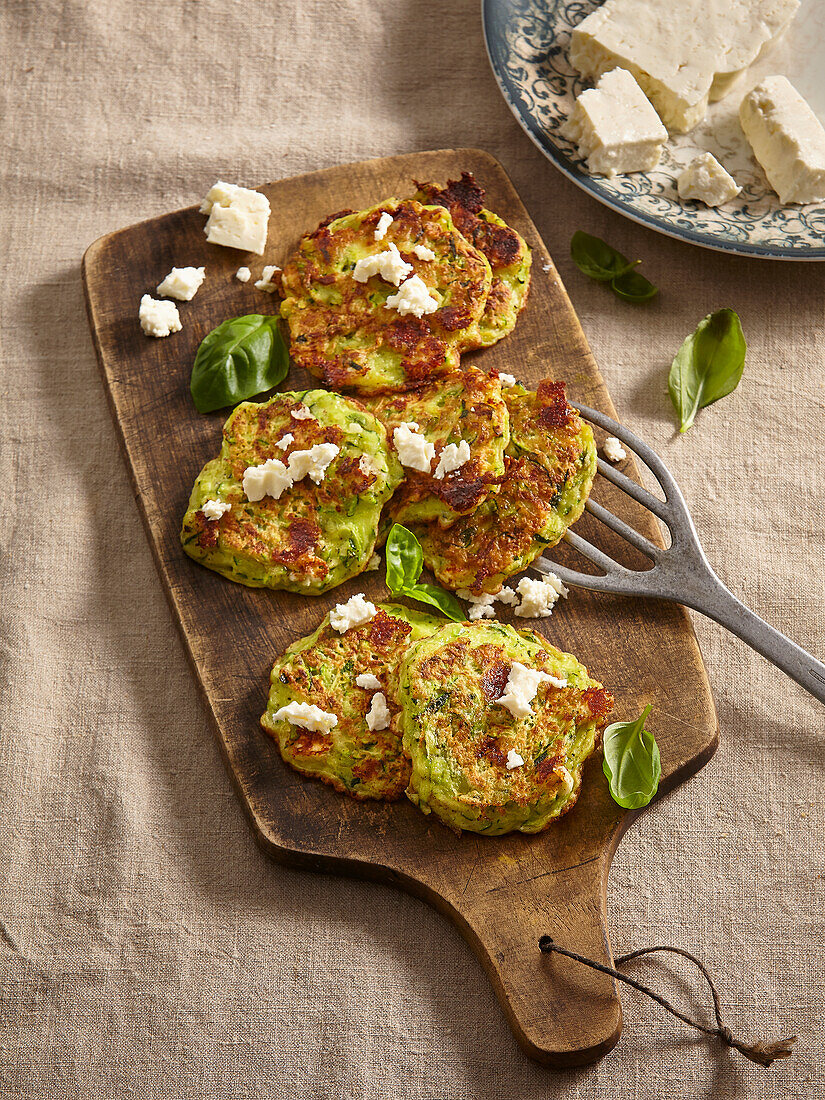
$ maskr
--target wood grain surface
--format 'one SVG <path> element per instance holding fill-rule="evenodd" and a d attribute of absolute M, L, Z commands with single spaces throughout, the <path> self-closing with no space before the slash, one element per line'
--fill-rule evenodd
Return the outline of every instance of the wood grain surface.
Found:
<path fill-rule="evenodd" d="M 193 406 L 187 388 L 194 354 L 205 333 L 228 316 L 276 310 L 277 300 L 234 278 L 238 267 L 249 263 L 256 279 L 263 262 L 283 264 L 301 234 L 334 210 L 366 207 L 392 195 L 410 195 L 413 179 L 443 182 L 469 169 L 487 189 L 487 203 L 525 236 L 534 251 L 532 294 L 514 333 L 500 344 L 465 358 L 486 369 L 495 366 L 533 384 L 548 376 L 567 380 L 569 397 L 616 415 L 574 312 L 537 231 L 500 165 L 484 151 L 464 149 L 418 153 L 334 168 L 262 187 L 273 205 L 267 252 L 263 260 L 206 243 L 197 206 L 169 214 L 104 237 L 90 247 L 82 264 L 88 311 L 103 378 L 155 559 L 197 677 L 215 719 L 223 752 L 260 844 L 272 857 L 294 866 L 357 875 L 395 883 L 429 901 L 453 920 L 483 963 L 520 1045 L 532 1057 L 556 1067 L 589 1063 L 612 1049 L 621 1032 L 621 1010 L 614 980 L 558 956 L 541 956 L 536 945 L 541 933 L 606 963 L 612 959 L 605 924 L 605 895 L 610 859 L 632 817 L 611 802 L 598 753 L 587 766 L 581 798 L 573 810 L 543 835 L 487 838 L 468 833 L 459 837 L 403 800 L 394 804 L 357 803 L 287 768 L 257 723 L 265 707 L 270 665 L 289 643 L 312 630 L 332 604 L 360 590 L 373 600 L 388 598 L 380 571 L 358 577 L 323 597 L 245 589 L 190 561 L 179 544 L 179 529 L 192 483 L 204 463 L 218 453 L 224 412 L 201 417 Z M 616 717 L 635 717 L 646 703 L 654 704 L 649 725 L 661 746 L 663 793 L 691 775 L 711 757 L 718 741 L 715 711 L 692 627 L 683 609 L 665 602 L 628 600 L 575 590 L 550 619 L 534 624 L 555 644 L 576 654 L 616 695 Z M 175 266 L 206 265 L 206 280 L 193 302 L 179 305 L 184 330 L 166 339 L 146 338 L 138 325 L 138 303 Z M 600 478 L 593 495 L 661 543 L 655 522 Z M 647 562 L 586 515 L 576 527 L 629 566 Z M 549 556 L 582 567 L 574 552 L 563 544 Z M 293 370 L 281 389 L 300 388 L 310 380 Z"/>

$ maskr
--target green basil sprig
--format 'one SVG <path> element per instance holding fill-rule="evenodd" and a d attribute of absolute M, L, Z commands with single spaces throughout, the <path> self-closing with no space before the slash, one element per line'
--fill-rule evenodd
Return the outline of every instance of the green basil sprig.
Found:
<path fill-rule="evenodd" d="M 694 333 L 686 338 L 673 360 L 669 376 L 669 390 L 672 402 L 680 420 L 680 431 L 685 432 L 691 427 L 698 410 L 711 404 L 732 392 L 737 386 L 742 376 L 747 348 L 739 317 L 733 310 L 725 308 L 706 316 L 700 323 Z"/>
<path fill-rule="evenodd" d="M 571 256 L 574 262 L 585 275 L 598 282 L 608 283 L 615 294 L 622 299 L 634 303 L 642 303 L 648 301 L 658 293 L 658 288 L 633 269 L 642 261 L 629 261 L 625 256 L 601 239 L 578 230 L 571 239 Z"/>
<path fill-rule="evenodd" d="M 458 600 L 442 588 L 433 585 L 417 583 L 423 567 L 423 552 L 419 541 L 413 533 L 403 526 L 396 523 L 392 527 L 387 540 L 385 552 L 386 560 L 386 585 L 394 596 L 402 596 L 436 607 L 448 617 L 456 621 L 465 621 L 466 617 Z"/>
<path fill-rule="evenodd" d="M 283 380 L 287 373 L 289 361 L 287 349 L 280 331 L 277 316 L 252 314 L 226 320 L 209 333 L 201 343 L 195 357 L 189 388 L 197 411 L 204 413 L 231 406 L 269 390 Z"/>
<path fill-rule="evenodd" d="M 649 704 L 636 721 L 613 723 L 606 728 L 603 735 L 603 747 L 604 751 L 603 770 L 608 782 L 611 796 L 618 805 L 631 810 L 647 806 L 657 792 L 661 773 L 660 751 L 653 735 L 645 729 L 645 721 L 652 708 Z"/>

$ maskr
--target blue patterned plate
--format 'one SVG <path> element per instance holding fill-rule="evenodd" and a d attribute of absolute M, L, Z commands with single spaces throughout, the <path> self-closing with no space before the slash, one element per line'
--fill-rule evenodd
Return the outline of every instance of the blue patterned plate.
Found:
<path fill-rule="evenodd" d="M 571 30 L 598 5 L 598 0 L 482 0 L 483 23 L 488 55 L 503 96 L 527 134 L 551 162 L 597 200 L 648 227 L 693 244 L 742 255 L 776 259 L 825 260 L 825 204 L 782 207 L 752 155 L 738 122 L 738 106 L 745 91 L 764 77 L 776 73 L 786 74 L 820 117 L 825 119 L 825 1 L 806 0 L 784 37 L 759 59 L 729 95 L 711 106 L 704 122 L 689 134 L 672 137 L 655 172 L 606 178 L 589 176 L 573 145 L 559 133 L 576 97 L 586 85 L 567 59 Z M 716 210 L 678 197 L 675 181 L 682 169 L 701 151 L 711 151 L 744 188 L 737 198 Z"/>

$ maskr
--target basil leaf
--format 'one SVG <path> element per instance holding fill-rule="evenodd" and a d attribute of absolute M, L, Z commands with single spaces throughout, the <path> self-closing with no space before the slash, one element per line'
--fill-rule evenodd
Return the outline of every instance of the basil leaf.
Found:
<path fill-rule="evenodd" d="M 609 282 L 618 276 L 624 274 L 641 262 L 637 260 L 632 262 L 602 239 L 577 230 L 571 240 L 571 256 L 574 262 L 585 275 L 599 282 Z"/>
<path fill-rule="evenodd" d="M 629 302 L 640 303 L 648 301 L 658 293 L 658 288 L 638 272 L 631 270 L 613 278 L 611 282 L 611 288 L 617 296 Z"/>
<path fill-rule="evenodd" d="M 198 412 L 205 413 L 233 405 L 262 393 L 278 384 L 287 374 L 289 358 L 276 315 L 253 314 L 226 320 L 209 333 L 201 343 L 195 357 L 189 389 Z"/>
<path fill-rule="evenodd" d="M 661 773 L 660 751 L 653 735 L 645 729 L 645 721 L 652 708 L 649 704 L 636 721 L 613 723 L 606 728 L 603 735 L 604 760 L 603 770 L 608 782 L 611 796 L 618 805 L 630 809 L 636 809 L 646 806 L 657 792 Z"/>
<path fill-rule="evenodd" d="M 680 420 L 680 431 L 684 433 L 691 427 L 698 411 L 732 392 L 742 377 L 747 347 L 738 315 L 732 310 L 725 308 L 706 316 L 700 323 L 694 333 L 686 338 L 673 360 L 669 376 L 669 390 L 672 402 Z"/>
<path fill-rule="evenodd" d="M 433 585 L 417 583 L 423 567 L 423 551 L 417 537 L 405 527 L 397 523 L 392 526 L 385 547 L 386 569 L 386 584 L 393 595 L 406 597 L 419 602 L 434 606 L 454 621 L 465 621 L 465 614 L 458 600 L 442 588 Z"/>
<path fill-rule="evenodd" d="M 417 537 L 402 525 L 395 523 L 391 529 L 386 544 L 386 583 L 392 594 L 398 594 L 402 588 L 415 585 L 423 569 L 423 552 Z"/>
<path fill-rule="evenodd" d="M 416 584 L 404 589 L 402 594 L 413 600 L 433 606 L 437 608 L 450 619 L 461 622 L 466 621 L 466 615 L 459 601 L 451 594 L 440 587 L 428 584 Z"/>

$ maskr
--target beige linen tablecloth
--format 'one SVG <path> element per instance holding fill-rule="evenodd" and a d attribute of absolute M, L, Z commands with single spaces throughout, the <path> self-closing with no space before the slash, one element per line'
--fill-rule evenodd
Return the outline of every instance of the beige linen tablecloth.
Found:
<path fill-rule="evenodd" d="M 618 1048 L 598 1065 L 563 1075 L 538 1067 L 519 1052 L 480 965 L 452 927 L 426 905 L 392 889 L 282 869 L 260 855 L 229 782 L 152 562 L 110 418 L 86 325 L 79 266 L 85 246 L 106 232 L 199 200 L 217 176 L 251 185 L 364 157 L 455 145 L 480 145 L 502 159 L 554 256 L 624 421 L 660 449 L 685 490 L 710 557 L 736 593 L 805 646 L 825 657 L 823 609 L 825 266 L 748 261 L 698 250 L 643 230 L 589 200 L 538 155 L 501 100 L 484 55 L 477 0 L 437 4 L 406 0 L 256 3 L 252 0 L 6 0 L 2 6 L 3 144 L 0 496 L 0 724 L 0 1095 L 17 1098 L 478 1098 L 823 1097 L 825 711 L 764 661 L 707 621 L 696 622 L 719 710 L 723 744 L 711 765 L 637 822 L 619 848 L 611 879 L 608 917 L 615 950 L 671 942 L 698 952 L 717 976 L 729 1025 L 746 1037 L 800 1034 L 797 1054 L 767 1071 L 717 1049 L 640 997 L 624 992 L 625 1029 Z M 723 305 L 738 310 L 750 345 L 745 376 L 736 394 L 703 413 L 686 438 L 675 435 L 665 379 L 674 350 L 704 314 Z M 596 233 L 636 257 L 663 292 L 649 308 L 632 308 L 578 274 L 567 257 L 575 229 Z M 684 988 L 661 967 L 635 971 L 687 1003 Z"/>

